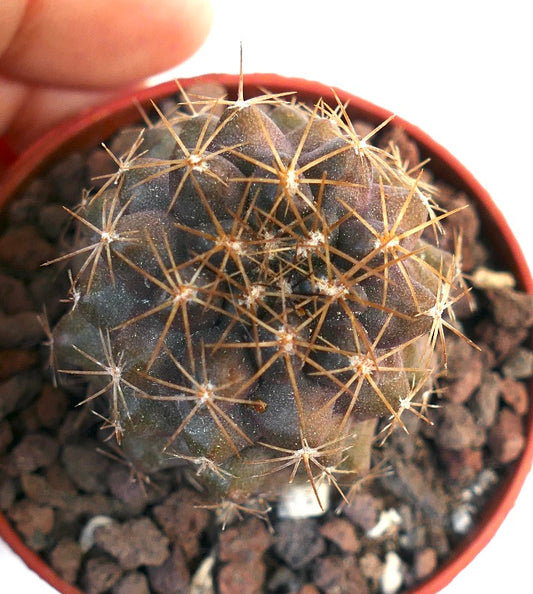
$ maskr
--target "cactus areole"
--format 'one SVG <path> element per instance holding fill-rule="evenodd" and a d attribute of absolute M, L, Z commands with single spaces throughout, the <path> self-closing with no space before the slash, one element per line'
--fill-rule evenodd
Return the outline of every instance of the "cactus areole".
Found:
<path fill-rule="evenodd" d="M 402 427 L 406 412 L 423 416 L 422 403 L 432 388 L 432 377 L 445 366 L 444 329 L 460 332 L 454 325 L 453 304 L 466 293 L 458 256 L 439 249 L 440 220 L 451 215 L 439 209 L 419 167 L 405 166 L 397 149 L 377 149 L 372 143 L 373 131 L 361 135 L 341 102 L 304 104 L 293 94 L 265 94 L 248 98 L 241 84 L 237 99 L 212 98 L 183 91 L 174 109 L 157 109 L 150 125 L 125 129 L 105 147 L 116 167 L 97 191 L 88 190 L 72 213 L 72 243 L 61 257 L 47 264 L 67 265 L 71 279 L 71 307 L 53 329 L 53 352 L 58 380 L 85 379 L 89 385 L 84 402 L 96 407 L 127 458 L 145 472 L 174 465 L 191 469 L 197 482 L 217 499 L 243 505 L 253 499 L 274 499 L 288 484 L 307 483 L 322 507 L 318 489 L 325 481 L 345 499 L 369 470 L 371 445 L 396 427 Z"/>

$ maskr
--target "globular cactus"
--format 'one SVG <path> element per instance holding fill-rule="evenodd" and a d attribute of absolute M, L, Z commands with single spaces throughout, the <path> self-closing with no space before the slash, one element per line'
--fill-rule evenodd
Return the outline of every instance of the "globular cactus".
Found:
<path fill-rule="evenodd" d="M 431 385 L 444 326 L 452 328 L 452 305 L 464 292 L 458 259 L 422 237 L 438 236 L 443 213 L 435 209 L 429 189 L 403 166 L 396 151 L 379 149 L 357 134 L 341 103 L 330 108 L 322 101 L 310 107 L 278 95 L 264 95 L 244 101 L 242 91 L 236 100 L 187 97 L 170 116 L 159 112 L 159 122 L 144 129 L 128 129 L 115 139 L 110 155 L 118 167 L 98 191 L 85 193 L 79 207 L 70 212 L 76 224 L 72 248 L 54 262 L 70 262 L 72 308 L 54 327 L 53 343 L 60 376 L 82 376 L 89 384 L 86 403 L 107 399 L 106 421 L 128 458 L 147 471 L 180 464 L 196 469 L 200 483 L 215 496 L 242 504 L 252 496 L 275 497 L 285 483 L 306 482 L 317 494 L 320 480 L 342 489 L 367 471 L 377 419 L 390 417 L 390 426 L 403 425 L 401 415 L 408 408 L 420 416 L 414 400 Z"/>

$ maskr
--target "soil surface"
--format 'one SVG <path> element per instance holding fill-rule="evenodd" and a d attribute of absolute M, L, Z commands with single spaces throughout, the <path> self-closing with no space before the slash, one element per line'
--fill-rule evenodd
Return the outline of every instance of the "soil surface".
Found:
<path fill-rule="evenodd" d="M 95 187 L 94 177 L 106 172 L 110 160 L 100 147 L 85 157 L 76 153 L 54 167 L 45 177 L 34 181 L 6 211 L 0 235 L 0 508 L 27 545 L 40 554 L 62 578 L 90 594 L 194 593 L 245 594 L 263 593 L 338 594 L 404 591 L 430 576 L 472 530 L 485 505 L 525 447 L 525 418 L 530 406 L 526 381 L 533 373 L 533 352 L 525 345 L 533 322 L 533 297 L 515 290 L 513 276 L 503 271 L 481 239 L 482 229 L 474 205 L 445 220 L 444 246 L 462 233 L 462 267 L 474 287 L 470 295 L 456 304 L 456 329 L 476 343 L 480 350 L 450 331 L 446 348 L 448 371 L 422 405 L 404 416 L 410 434 L 397 430 L 375 451 L 374 474 L 351 491 L 349 506 L 333 497 L 329 511 L 320 517 L 298 520 L 278 518 L 275 501 L 268 515 L 257 509 L 215 508 L 205 494 L 197 491 L 193 473 L 170 469 L 149 477 L 141 475 L 120 453 L 101 426 L 98 405 L 75 407 L 84 397 L 84 385 L 72 383 L 67 390 L 54 385 L 49 370 L 48 332 L 67 306 L 60 301 L 68 292 L 68 277 L 59 269 L 40 265 L 61 253 L 68 215 L 60 205 L 75 206 L 83 187 Z M 419 158 L 417 146 L 399 129 L 389 126 L 377 140 L 384 147 L 394 140 L 405 159 L 415 164 Z M 432 178 L 429 168 L 423 176 L 440 189 L 439 203 L 448 210 L 470 203 L 469 196 Z M 369 126 L 359 122 L 361 132 Z"/>

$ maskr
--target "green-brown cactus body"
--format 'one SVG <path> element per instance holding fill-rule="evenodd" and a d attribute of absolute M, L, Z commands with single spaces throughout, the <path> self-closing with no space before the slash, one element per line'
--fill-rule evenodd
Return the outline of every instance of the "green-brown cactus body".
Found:
<path fill-rule="evenodd" d="M 88 403 L 106 394 L 108 421 L 128 457 L 148 471 L 177 463 L 194 467 L 217 494 L 238 499 L 252 495 L 274 495 L 283 481 L 302 480 L 354 480 L 367 463 L 369 443 L 365 420 L 391 416 L 393 425 L 431 375 L 432 349 L 442 329 L 444 315 L 459 282 L 453 257 L 422 241 L 423 230 L 439 223 L 419 182 L 405 172 L 395 157 L 360 140 L 340 105 L 333 110 L 320 102 L 314 109 L 267 96 L 249 101 L 189 101 L 183 110 L 140 133 L 126 130 L 115 141 L 118 170 L 73 213 L 77 226 L 72 252 L 59 259 L 71 261 L 75 297 L 72 310 L 59 321 L 53 334 L 59 372 L 89 379 Z"/>

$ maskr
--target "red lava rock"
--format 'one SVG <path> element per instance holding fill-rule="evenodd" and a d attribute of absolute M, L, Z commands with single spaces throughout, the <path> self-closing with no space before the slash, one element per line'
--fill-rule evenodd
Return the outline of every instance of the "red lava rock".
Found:
<path fill-rule="evenodd" d="M 250 562 L 256 559 L 260 559 L 265 551 L 272 545 L 272 537 L 266 528 L 263 522 L 256 518 L 252 518 L 248 520 L 236 523 L 235 525 L 221 532 L 219 536 L 219 552 L 218 556 L 221 561 L 228 561 Z"/>
<path fill-rule="evenodd" d="M 0 482 L 0 510 L 8 510 L 15 500 L 17 493 L 17 487 L 14 480 L 6 476 Z"/>
<path fill-rule="evenodd" d="M 47 428 L 55 428 L 60 424 L 66 413 L 68 405 L 67 397 L 62 390 L 47 383 L 43 386 L 40 397 L 37 401 L 37 414 L 42 425 Z"/>
<path fill-rule="evenodd" d="M 135 479 L 130 469 L 124 465 L 118 464 L 112 464 L 108 477 L 108 482 L 110 491 L 114 496 L 122 501 L 127 507 L 131 515 L 140 515 L 146 507 L 147 503 L 147 490 L 148 486 L 141 484 L 140 480 Z"/>
<path fill-rule="evenodd" d="M 298 594 L 320 594 L 320 592 L 317 587 L 312 584 L 305 584 L 299 589 Z"/>
<path fill-rule="evenodd" d="M 319 534 L 316 521 L 312 519 L 304 519 L 302 520 L 286 520 L 279 523 L 274 538 L 274 549 L 277 555 L 283 559 L 291 568 L 296 569 L 303 567 L 320 555 L 326 550 L 326 545 L 323 537 Z"/>
<path fill-rule="evenodd" d="M 80 489 L 89 493 L 102 493 L 106 491 L 107 487 L 107 476 L 109 468 L 109 460 L 102 454 L 98 452 L 96 444 L 88 443 L 85 445 L 66 445 L 62 452 L 61 459 L 69 476 Z"/>
<path fill-rule="evenodd" d="M 14 504 L 7 512 L 8 517 L 14 522 L 16 529 L 23 537 L 27 545 L 34 550 L 42 550 L 48 545 L 48 536 L 53 529 L 54 525 L 54 513 L 51 507 L 38 505 L 28 500 L 23 500 Z"/>
<path fill-rule="evenodd" d="M 498 462 L 503 463 L 508 463 L 518 458 L 525 445 L 525 441 L 524 430 L 521 417 L 509 409 L 506 408 L 501 411 L 496 424 L 490 429 L 488 437 L 488 444 L 491 451 Z"/>
<path fill-rule="evenodd" d="M 461 450 L 467 448 L 478 447 L 482 445 L 485 439 L 484 433 L 475 422 L 469 410 L 461 404 L 451 403 L 441 409 L 442 417 L 435 433 L 435 440 L 441 448 L 449 450 Z"/>
<path fill-rule="evenodd" d="M 533 375 L 533 353 L 531 350 L 520 347 L 514 350 L 505 360 L 502 365 L 502 372 L 505 377 L 515 379 L 527 379 Z"/>
<path fill-rule="evenodd" d="M 285 564 L 279 563 L 274 569 L 272 575 L 270 576 L 266 585 L 266 591 L 271 592 L 296 592 L 301 585 L 301 578 L 299 578 L 295 572 L 288 568 Z"/>
<path fill-rule="evenodd" d="M 50 486 L 56 490 L 60 490 L 67 494 L 76 494 L 77 490 L 74 484 L 61 464 L 58 461 L 45 468 L 45 477 Z"/>
<path fill-rule="evenodd" d="M 95 423 L 96 415 L 87 414 L 88 410 L 86 407 L 80 408 L 76 408 L 73 409 L 69 408 L 57 432 L 58 440 L 63 444 L 74 441 L 76 436 L 81 435 L 87 435 L 89 428 Z M 82 400 L 84 396 L 80 396 L 78 402 Z"/>
<path fill-rule="evenodd" d="M 111 174 L 115 173 L 115 167 L 113 162 L 107 153 L 102 149 L 95 149 L 89 155 L 86 162 L 87 171 L 90 177 L 93 181 L 93 187 L 97 190 L 103 186 L 107 178 L 101 176 L 111 175 Z"/>
<path fill-rule="evenodd" d="M 469 207 L 457 212 L 452 216 L 441 221 L 446 232 L 439 239 L 439 244 L 442 249 L 455 251 L 456 238 L 460 236 L 462 240 L 461 259 L 461 268 L 466 274 L 477 264 L 479 246 L 477 242 L 477 235 L 479 231 L 480 223 L 478 215 L 474 208 Z M 469 197 L 463 192 L 458 192 L 451 188 L 439 183 L 439 204 L 449 211 L 458 208 L 472 205 Z M 463 299 L 457 303 L 457 309 L 454 304 L 454 311 L 459 312 L 459 306 L 467 302 Z M 428 236 L 433 233 L 433 229 L 427 229 L 425 233 Z"/>
<path fill-rule="evenodd" d="M 345 519 L 339 518 L 333 518 L 320 527 L 320 532 L 324 537 L 337 545 L 343 552 L 350 553 L 354 553 L 358 551 L 360 547 L 353 525 Z"/>
<path fill-rule="evenodd" d="M 471 407 L 477 422 L 484 428 L 491 426 L 495 421 L 499 406 L 500 395 L 502 388 L 502 379 L 498 372 L 488 372 L 484 374 L 481 385 L 473 397 Z"/>
<path fill-rule="evenodd" d="M 404 129 L 399 126 L 391 125 L 386 128 L 380 141 L 380 146 L 387 149 L 391 143 L 399 149 L 401 155 L 402 161 L 413 166 L 417 165 L 420 161 L 420 153 L 417 145 L 414 141 L 410 139 Z"/>
<path fill-rule="evenodd" d="M 26 349 L 2 349 L 0 352 L 0 381 L 3 381 L 22 371 L 29 369 L 37 365 L 39 358 L 37 351 L 30 351 Z"/>
<path fill-rule="evenodd" d="M 528 337 L 528 328 L 507 329 L 496 325 L 489 320 L 483 320 L 477 325 L 476 330 L 477 342 L 486 344 L 493 352 L 497 362 L 501 362 L 504 359 L 521 343 Z"/>
<path fill-rule="evenodd" d="M 416 579 L 419 580 L 423 579 L 429 576 L 437 568 L 438 557 L 436 552 L 433 548 L 427 547 L 416 553 L 414 563 L 414 570 Z"/>
<path fill-rule="evenodd" d="M 205 503 L 198 493 L 188 489 L 181 489 L 166 498 L 164 502 L 153 509 L 154 518 L 171 541 L 178 540 L 183 548 L 186 557 L 189 561 L 199 554 L 199 535 L 206 528 L 209 518 L 208 510 L 197 506 Z"/>
<path fill-rule="evenodd" d="M 505 402 L 512 407 L 515 412 L 520 415 L 525 415 L 529 409 L 529 397 L 527 388 L 524 383 L 508 378 L 504 378 L 501 385 L 502 393 L 502 397 Z"/>
<path fill-rule="evenodd" d="M 497 367 L 496 355 L 492 348 L 487 344 L 483 342 L 479 341 L 475 343 L 480 350 L 481 357 L 483 365 L 485 372 L 492 370 Z"/>
<path fill-rule="evenodd" d="M 11 349 L 22 347 L 27 348 L 37 346 L 41 344 L 45 336 L 44 330 L 38 316 L 35 312 L 27 311 L 29 312 L 22 312 L 8 316 L 0 316 L 0 348 Z"/>
<path fill-rule="evenodd" d="M 97 556 L 99 557 L 90 558 L 87 562 L 83 579 L 85 594 L 100 594 L 107 591 L 116 584 L 121 577 L 123 572 L 119 565 L 105 556 Z"/>
<path fill-rule="evenodd" d="M 18 416 L 19 421 L 21 424 L 22 429 L 25 434 L 34 434 L 39 432 L 42 428 L 38 418 L 35 403 L 33 403 L 20 412 Z"/>
<path fill-rule="evenodd" d="M 94 536 L 95 542 L 104 550 L 117 559 L 121 567 L 126 570 L 134 569 L 142 565 L 161 565 L 169 556 L 169 539 L 164 535 L 160 531 L 149 518 L 145 517 L 128 521 L 122 524 L 116 523 L 95 528 Z"/>
<path fill-rule="evenodd" d="M 50 186 L 47 180 L 43 178 L 39 178 L 31 181 L 23 191 L 19 199 L 12 201 L 8 206 L 9 221 L 13 226 L 18 226 L 26 222 L 30 222 L 36 219 L 38 210 L 42 203 L 47 201 L 50 196 Z"/>
<path fill-rule="evenodd" d="M 331 555 L 330 556 L 317 559 L 312 569 L 313 581 L 321 590 L 327 594 L 353 594 L 356 592 L 359 594 L 366 594 L 368 590 L 367 584 L 358 567 L 355 556 L 348 556 L 344 557 Z"/>
<path fill-rule="evenodd" d="M 38 220 L 40 231 L 46 239 L 53 241 L 60 239 L 62 233 L 70 222 L 71 220 L 71 215 L 63 209 L 62 205 L 52 203 L 42 207 L 39 213 L 39 220 Z"/>
<path fill-rule="evenodd" d="M 462 403 L 467 401 L 475 390 L 480 386 L 482 380 L 483 368 L 483 363 L 480 354 L 476 350 L 477 356 L 473 356 L 470 360 L 470 365 L 468 371 L 459 379 L 453 382 L 445 393 L 447 399 L 457 403 Z"/>
<path fill-rule="evenodd" d="M 41 237 L 36 227 L 32 225 L 24 225 L 26 226 L 11 228 L 0 238 L 0 262 L 10 269 L 19 272 L 33 272 L 38 270 L 42 264 L 52 259 L 55 255 L 55 250 L 50 243 Z"/>
<path fill-rule="evenodd" d="M 103 515 L 107 515 L 120 517 L 124 517 L 124 510 L 119 501 L 101 494 L 95 494 L 79 495 L 72 499 L 72 503 L 64 512 L 64 516 L 70 517 L 71 520 L 81 517 Z"/>
<path fill-rule="evenodd" d="M 8 315 L 31 310 L 33 305 L 28 293 L 22 281 L 18 279 L 0 272 L 0 307 L 3 312 Z"/>
<path fill-rule="evenodd" d="M 64 312 L 64 304 L 58 301 L 58 292 L 65 297 L 69 287 L 62 275 L 58 277 L 57 268 L 51 267 L 45 267 L 31 275 L 31 281 L 27 287 L 34 302 L 40 304 L 40 313 L 43 314 L 43 307 L 46 311 L 46 319 L 53 320 Z M 58 284 L 62 284 L 63 288 L 56 287 Z"/>
<path fill-rule="evenodd" d="M 530 327 L 533 323 L 533 295 L 527 294 L 510 289 L 501 289 L 499 290 L 490 290 L 486 292 L 486 296 L 489 302 L 489 306 L 492 311 L 493 316 L 497 324 L 510 329 Z"/>
<path fill-rule="evenodd" d="M 14 411 L 27 400 L 29 400 L 40 391 L 42 383 L 41 375 L 38 370 L 32 370 L 27 372 L 18 374 L 3 382 L 0 382 L 0 419 Z"/>
<path fill-rule="evenodd" d="M 82 553 L 81 548 L 77 542 L 70 538 L 64 536 L 51 551 L 50 558 L 50 563 L 54 570 L 66 581 L 70 583 L 74 583 L 78 574 L 81 565 Z"/>
<path fill-rule="evenodd" d="M 384 563 L 381 560 L 374 552 L 368 552 L 359 558 L 359 566 L 362 574 L 369 580 L 373 587 L 377 589 L 380 578 L 383 572 Z"/>
<path fill-rule="evenodd" d="M 62 490 L 51 487 L 44 476 L 34 473 L 24 474 L 20 477 L 21 484 L 24 494 L 30 499 L 41 504 L 46 504 L 58 509 L 63 509 L 68 507 L 69 503 L 69 497 Z"/>
<path fill-rule="evenodd" d="M 219 594 L 262 594 L 263 590 L 263 585 L 266 573 L 266 568 L 263 562 L 256 559 L 251 563 L 234 561 L 223 566 L 218 573 L 218 590 Z"/>
<path fill-rule="evenodd" d="M 446 466 L 448 474 L 450 478 L 461 483 L 468 483 L 472 482 L 483 467 L 483 455 L 481 450 L 468 448 L 466 449 L 457 451 L 441 449 L 440 454 Z"/>
<path fill-rule="evenodd" d="M 19 444 L 13 448 L 9 461 L 9 470 L 15 474 L 28 473 L 32 472 L 40 468 L 45 467 L 51 464 L 56 460 L 59 450 L 59 445 L 55 439 L 47 435 L 40 433 L 26 435 Z"/>
<path fill-rule="evenodd" d="M 349 505 L 343 507 L 343 513 L 356 525 L 366 532 L 372 528 L 377 522 L 379 511 L 376 499 L 369 493 L 357 493 L 351 500 Z"/>
<path fill-rule="evenodd" d="M 13 440 L 13 435 L 10 423 L 6 420 L 2 420 L 4 421 L 0 421 L 0 454 L 4 453 Z"/>
<path fill-rule="evenodd" d="M 132 572 L 123 576 L 121 580 L 113 587 L 112 594 L 150 594 L 148 581 L 145 575 L 139 572 Z"/>
<path fill-rule="evenodd" d="M 50 183 L 54 195 L 57 195 L 59 203 L 74 206 L 77 204 L 80 198 L 80 188 L 85 185 L 84 179 L 85 169 L 85 156 L 80 153 L 73 153 L 68 155 L 57 164 L 53 165 L 49 173 Z"/>
<path fill-rule="evenodd" d="M 469 399 L 476 388 L 481 384 L 483 372 L 483 363 L 480 352 L 463 340 L 456 336 L 447 339 L 448 367 L 448 372 L 446 376 L 446 380 L 449 386 L 445 392 L 445 397 L 449 400 L 456 403 L 462 403 Z"/>
<path fill-rule="evenodd" d="M 148 571 L 149 579 L 152 590 L 160 594 L 176 594 L 189 592 L 190 574 L 185 556 L 182 549 L 179 545 L 175 545 L 172 550 L 169 558 L 160 566 L 152 566 L 148 567 Z"/>
<path fill-rule="evenodd" d="M 398 454 L 390 459 L 393 471 L 382 479 L 384 486 L 402 500 L 406 500 L 415 505 L 417 509 L 436 523 L 442 522 L 446 511 L 446 501 L 442 490 L 437 483 L 432 486 L 430 477 L 423 471 L 429 469 L 433 463 L 430 460 L 429 455 L 416 461 L 405 461 Z"/>

